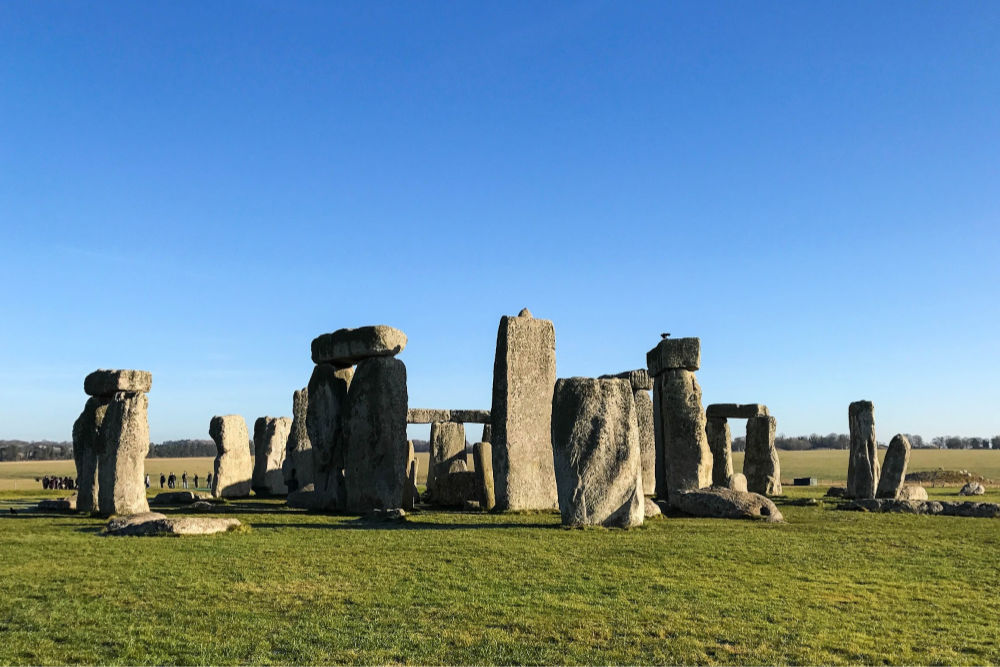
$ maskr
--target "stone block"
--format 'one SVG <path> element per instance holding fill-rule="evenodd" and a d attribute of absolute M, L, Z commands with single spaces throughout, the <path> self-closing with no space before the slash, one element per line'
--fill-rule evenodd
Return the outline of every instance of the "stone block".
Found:
<path fill-rule="evenodd" d="M 98 500 L 99 485 L 98 470 L 98 461 L 103 448 L 102 442 L 99 436 L 101 426 L 111 399 L 106 397 L 91 397 L 87 401 L 82 412 L 74 424 L 72 433 L 77 484 L 77 509 L 82 512 L 95 513 L 99 511 Z"/>
<path fill-rule="evenodd" d="M 461 409 L 458 410 L 454 409 L 450 411 L 449 421 L 464 423 L 468 423 L 485 424 L 490 422 L 491 416 L 489 410 Z"/>
<path fill-rule="evenodd" d="M 706 409 L 706 415 L 708 419 L 721 418 L 726 418 L 747 419 L 762 416 L 767 416 L 770 414 L 767 406 L 760 404 L 711 404 Z"/>
<path fill-rule="evenodd" d="M 145 486 L 144 461 L 149 451 L 148 398 L 145 393 L 120 392 L 113 395 L 107 406 L 107 410 L 99 428 L 100 452 L 98 459 L 98 510 L 103 516 L 132 514 L 149 511 Z"/>
<path fill-rule="evenodd" d="M 665 484 L 668 497 L 677 492 L 709 487 L 712 483 L 713 456 L 707 442 L 705 417 L 701 405 L 701 389 L 693 372 L 681 369 L 669 369 L 657 376 L 655 389 L 659 402 L 660 434 L 663 442 L 658 446 L 663 448 Z"/>
<path fill-rule="evenodd" d="M 241 498 L 250 496 L 253 466 L 250 450 L 249 437 L 245 421 L 241 415 L 214 416 L 210 423 L 209 434 L 215 443 L 217 448 L 212 483 L 212 497 Z"/>
<path fill-rule="evenodd" d="M 478 498 L 481 508 L 486 511 L 492 510 L 495 506 L 495 497 L 492 464 L 492 448 L 490 442 L 478 442 L 473 445 L 473 457 L 477 483 Z"/>
<path fill-rule="evenodd" d="M 776 420 L 770 416 L 753 417 L 747 420 L 746 443 L 743 472 L 747 479 L 748 492 L 769 496 L 782 494 L 782 488 L 780 478 L 780 464 L 775 444 Z"/>
<path fill-rule="evenodd" d="M 433 490 L 440 473 L 446 474 L 452 463 L 456 461 L 467 462 L 465 429 L 463 424 L 454 422 L 435 422 L 431 424 L 429 447 L 430 453 L 426 486 L 429 491 Z"/>
<path fill-rule="evenodd" d="M 331 364 L 322 363 L 315 366 L 307 387 L 308 397 L 306 416 L 306 427 L 312 450 L 313 464 L 313 481 L 315 490 L 329 509 L 345 509 L 344 471 L 345 463 L 341 419 L 354 371 L 350 368 L 339 369 Z"/>
<path fill-rule="evenodd" d="M 286 417 L 261 417 L 255 421 L 253 442 L 255 455 L 252 479 L 252 489 L 258 495 L 286 495 L 288 490 L 283 477 L 282 470 L 293 419 Z"/>
<path fill-rule="evenodd" d="M 86 376 L 84 383 L 84 392 L 91 396 L 109 397 L 118 392 L 147 393 L 151 390 L 152 377 L 151 372 L 140 370 L 105 370 L 101 369 L 93 372 Z"/>
<path fill-rule="evenodd" d="M 451 410 L 412 408 L 407 412 L 407 423 L 416 424 L 430 424 L 436 422 L 444 422 L 451 421 Z"/>
<path fill-rule="evenodd" d="M 342 368 L 353 365 L 364 359 L 378 357 L 392 357 L 402 352 L 407 343 L 407 336 L 398 329 L 384 325 L 376 325 L 350 329 L 346 328 L 322 335 L 314 339 L 311 344 L 312 359 L 315 364 L 329 363 Z"/>
<path fill-rule="evenodd" d="M 671 494 L 671 506 L 682 512 L 693 516 L 734 519 L 753 519 L 768 522 L 783 522 L 783 516 L 774 503 L 769 499 L 759 494 L 716 488 L 704 489 Z"/>
<path fill-rule="evenodd" d="M 292 421 L 285 447 L 285 456 L 282 466 L 282 476 L 286 487 L 290 492 L 314 484 L 314 465 L 312 447 L 308 434 L 307 423 L 308 401 L 308 389 L 304 388 L 293 392 L 293 402 Z"/>
<path fill-rule="evenodd" d="M 640 450 L 643 485 L 643 494 L 649 496 L 655 495 L 656 485 L 656 450 L 654 426 L 654 413 L 652 400 L 647 390 L 637 389 L 632 388 L 636 412 Z"/>
<path fill-rule="evenodd" d="M 477 475 L 475 471 L 467 470 L 455 470 L 437 479 L 433 490 L 428 492 L 428 499 L 435 505 L 443 507 L 465 507 L 468 503 L 478 501 L 478 492 Z"/>
<path fill-rule="evenodd" d="M 713 457 L 712 478 L 712 486 L 726 487 L 734 473 L 732 458 L 732 444 L 730 428 L 727 419 L 709 416 L 706 423 L 706 437 Z"/>
<path fill-rule="evenodd" d="M 846 498 L 869 499 L 874 498 L 877 489 L 880 471 L 875 432 L 873 403 L 869 401 L 857 401 L 849 405 L 850 448 Z"/>
<path fill-rule="evenodd" d="M 911 447 L 908 439 L 903 434 L 896 434 L 891 440 L 882 465 L 876 492 L 876 498 L 885 498 L 896 499 L 903 485 L 909 460 Z"/>
<path fill-rule="evenodd" d="M 643 390 L 648 391 L 653 389 L 653 381 L 647 369 L 643 368 L 614 374 L 603 375 L 598 379 L 626 379 L 630 384 L 634 392 L 635 391 Z"/>
<path fill-rule="evenodd" d="M 689 338 L 664 338 L 651 350 L 647 354 L 647 367 L 649 375 L 655 377 L 668 370 L 678 370 L 697 371 L 700 366 L 700 339 L 695 337 Z"/>

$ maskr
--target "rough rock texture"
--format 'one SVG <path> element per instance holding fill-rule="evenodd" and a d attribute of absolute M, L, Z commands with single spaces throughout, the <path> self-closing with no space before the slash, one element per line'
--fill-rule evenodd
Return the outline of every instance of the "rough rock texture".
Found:
<path fill-rule="evenodd" d="M 478 491 L 477 475 L 475 471 L 460 469 L 464 467 L 464 462 L 459 461 L 454 463 L 451 471 L 437 480 L 434 489 L 425 494 L 425 498 L 435 505 L 446 507 L 465 507 L 469 502 L 478 501 L 479 496 Z"/>
<path fill-rule="evenodd" d="M 553 390 L 556 378 L 555 334 L 552 321 L 532 318 L 530 312 L 516 317 L 503 316 L 499 325 L 494 369 L 491 417 L 491 438 L 497 510 L 520 510 L 555 509 L 558 505 L 551 441 L 551 414 Z"/>
<path fill-rule="evenodd" d="M 141 525 L 146 522 L 167 519 L 167 516 L 158 512 L 145 511 L 140 513 L 114 517 L 109 520 L 106 525 L 106 532 L 117 531 L 133 526 Z"/>
<path fill-rule="evenodd" d="M 782 488 L 780 478 L 780 465 L 775 444 L 776 420 L 771 415 L 751 418 L 747 420 L 746 445 L 743 472 L 746 477 L 748 492 L 769 496 L 782 494 Z"/>
<path fill-rule="evenodd" d="M 50 511 L 71 512 L 77 510 L 77 495 L 75 494 L 59 499 L 45 499 L 40 501 L 37 505 L 38 510 Z"/>
<path fill-rule="evenodd" d="M 473 445 L 473 457 L 477 483 L 477 493 L 480 506 L 484 510 L 489 511 L 495 507 L 495 495 L 492 465 L 492 447 L 490 442 L 478 442 Z"/>
<path fill-rule="evenodd" d="M 876 493 L 876 498 L 897 498 L 904 481 L 910 455 L 911 446 L 909 441 L 903 434 L 896 434 L 892 439 L 887 450 L 882 466 Z"/>
<path fill-rule="evenodd" d="M 135 370 L 97 370 L 86 376 L 84 383 L 84 392 L 90 396 L 96 396 L 109 397 L 119 392 L 147 393 L 151 390 L 152 376 L 149 371 Z"/>
<path fill-rule="evenodd" d="M 667 370 L 656 378 L 660 404 L 661 433 L 663 438 L 666 484 L 668 496 L 685 491 L 709 487 L 712 482 L 713 459 L 709 448 L 705 430 L 705 419 L 701 404 L 701 390 L 694 373 L 687 370 Z"/>
<path fill-rule="evenodd" d="M 214 416 L 210 423 L 209 434 L 217 446 L 212 483 L 212 497 L 238 498 L 250 496 L 253 467 L 249 446 L 249 439 L 246 424 L 242 416 L 238 415 Z"/>
<path fill-rule="evenodd" d="M 713 457 L 712 476 L 712 485 L 720 487 L 729 487 L 729 479 L 734 475 L 732 459 L 732 443 L 730 427 L 726 418 L 708 417 L 706 424 L 706 437 Z"/>
<path fill-rule="evenodd" d="M 413 442 L 408 440 L 407 443 L 407 456 L 405 469 L 406 475 L 402 500 L 402 508 L 407 511 L 412 511 L 416 503 L 419 502 L 419 496 L 417 488 L 417 462 L 414 449 Z"/>
<path fill-rule="evenodd" d="M 827 497 L 840 498 L 845 498 L 847 492 L 845 487 L 830 487 L 824 495 Z"/>
<path fill-rule="evenodd" d="M 484 424 L 490 422 L 491 416 L 489 410 L 469 409 L 454 409 L 450 411 L 450 421 L 465 423 L 475 423 Z"/>
<path fill-rule="evenodd" d="M 329 363 L 341 367 L 351 366 L 364 359 L 379 357 L 391 357 L 400 353 L 407 344 L 407 335 L 398 329 L 383 324 L 352 329 L 340 329 L 332 333 L 324 334 L 314 339 L 311 345 L 312 359 L 315 364 Z"/>
<path fill-rule="evenodd" d="M 929 499 L 926 489 L 924 487 L 915 485 L 902 485 L 895 499 L 916 501 Z"/>
<path fill-rule="evenodd" d="M 770 522 L 783 522 L 782 514 L 771 500 L 762 495 L 713 487 L 711 488 L 671 494 L 670 505 L 682 512 L 693 516 L 736 519 L 758 519 Z"/>
<path fill-rule="evenodd" d="M 741 473 L 733 473 L 727 482 L 726 487 L 733 491 L 748 492 L 748 484 L 746 476 Z"/>
<path fill-rule="evenodd" d="M 301 488 L 305 486 L 314 484 L 313 461 L 312 447 L 307 430 L 308 392 L 307 387 L 293 392 L 293 413 L 292 422 L 286 443 L 285 459 L 282 465 L 282 476 L 287 488 Z"/>
<path fill-rule="evenodd" d="M 483 429 L 481 438 L 481 442 L 492 442 L 492 427 L 490 423 L 488 423 L 483 425 Z"/>
<path fill-rule="evenodd" d="M 463 424 L 451 422 L 436 422 L 431 424 L 429 446 L 430 452 L 426 485 L 428 491 L 432 491 L 440 474 L 446 474 L 452 462 L 460 460 L 467 463 L 465 430 Z"/>
<path fill-rule="evenodd" d="M 647 391 L 652 390 L 653 386 L 652 378 L 647 369 L 643 368 L 615 374 L 602 375 L 598 379 L 623 379 L 628 380 L 634 392 L 635 391 L 643 390 Z"/>
<path fill-rule="evenodd" d="M 983 485 L 978 482 L 968 482 L 960 489 L 959 494 L 964 496 L 981 495 L 985 494 L 985 489 Z"/>
<path fill-rule="evenodd" d="M 653 518 L 654 517 L 663 515 L 660 507 L 652 498 L 646 497 L 644 500 L 644 520 Z"/>
<path fill-rule="evenodd" d="M 651 496 L 655 494 L 656 476 L 656 451 L 654 425 L 654 413 L 652 400 L 647 389 L 635 389 L 633 384 L 633 393 L 638 430 L 644 495 Z"/>
<path fill-rule="evenodd" d="M 212 503 L 205 500 L 199 500 L 195 502 L 188 505 L 188 510 L 201 511 L 214 511 L 215 507 Z"/>
<path fill-rule="evenodd" d="M 307 388 L 308 394 L 306 425 L 313 456 L 313 481 L 316 495 L 315 500 L 331 510 L 343 509 L 346 501 L 343 470 L 345 465 L 341 420 L 354 372 L 351 368 L 338 369 L 330 364 L 318 364 L 314 369 Z"/>
<path fill-rule="evenodd" d="M 645 499 L 643 492 L 641 455 L 633 391 L 628 381 L 620 379 L 596 379 L 576 377 L 557 380 L 553 394 L 552 417 L 552 444 L 559 505 L 563 525 L 572 526 L 597 525 L 626 528 L 641 525 L 644 518 Z"/>
<path fill-rule="evenodd" d="M 287 417 L 260 417 L 254 423 L 254 466 L 252 476 L 252 488 L 257 495 L 285 495 L 289 491 L 283 479 L 282 467 L 285 458 L 287 444 L 293 420 Z"/>
<path fill-rule="evenodd" d="M 970 502 L 946 502 L 891 499 L 876 499 L 858 499 L 842 505 L 839 509 L 856 511 L 925 514 L 977 518 L 993 518 L 1000 517 L 1000 504 L 994 503 Z"/>
<path fill-rule="evenodd" d="M 880 471 L 874 425 L 873 403 L 869 401 L 859 401 L 849 404 L 850 448 L 846 498 L 874 498 L 878 483 Z"/>
<path fill-rule="evenodd" d="M 149 501 L 150 505 L 188 505 L 205 499 L 209 497 L 203 494 L 185 490 L 181 491 L 165 492 L 156 495 L 153 499 Z"/>
<path fill-rule="evenodd" d="M 654 384 L 652 399 L 653 405 L 653 426 L 654 430 L 655 476 L 655 488 L 654 497 L 661 500 L 666 501 L 668 496 L 667 492 L 665 439 L 666 437 L 661 408 L 662 401 L 663 384 L 659 378 L 653 378 Z"/>
<path fill-rule="evenodd" d="M 91 397 L 87 401 L 81 414 L 73 425 L 73 451 L 76 470 L 77 486 L 77 508 L 84 512 L 98 512 L 98 460 L 103 447 L 99 437 L 100 427 L 104 419 L 110 399 Z"/>
<path fill-rule="evenodd" d="M 647 368 L 650 375 L 654 377 L 659 375 L 668 370 L 676 370 L 681 369 L 689 371 L 697 371 L 700 366 L 700 338 L 693 337 L 691 338 L 664 338 L 651 350 L 647 354 Z"/>
<path fill-rule="evenodd" d="M 396 510 L 401 509 L 406 480 L 407 448 L 406 418 L 408 397 L 406 368 L 403 362 L 391 357 L 374 357 L 359 362 L 347 396 L 342 423 L 345 448 L 345 472 L 346 508 L 348 512 L 364 513 L 374 510 Z"/>
<path fill-rule="evenodd" d="M 241 526 L 239 519 L 230 518 L 180 517 L 169 518 L 161 514 L 149 512 L 129 517 L 125 520 L 113 519 L 108 522 L 106 529 L 106 536 L 160 536 L 205 535 L 228 531 Z"/>
<path fill-rule="evenodd" d="M 446 422 L 451 420 L 451 410 L 416 408 L 409 408 L 407 415 L 407 422 L 413 424 L 430 424 L 436 422 Z"/>
<path fill-rule="evenodd" d="M 760 416 L 767 416 L 770 414 L 768 409 L 765 405 L 759 404 L 711 404 L 706 409 L 706 414 L 709 419 L 718 418 L 730 418 L 747 419 Z"/>
<path fill-rule="evenodd" d="M 144 461 L 149 451 L 148 398 L 144 393 L 134 393 L 118 392 L 112 397 L 100 426 L 98 436 L 101 442 L 98 460 L 98 510 L 103 516 L 133 514 L 148 511 L 144 473 Z"/>

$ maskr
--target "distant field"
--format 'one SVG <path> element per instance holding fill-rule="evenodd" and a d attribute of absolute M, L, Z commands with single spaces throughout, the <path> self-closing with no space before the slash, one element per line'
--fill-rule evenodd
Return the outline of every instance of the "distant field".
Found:
<path fill-rule="evenodd" d="M 908 471 L 935 470 L 939 468 L 959 470 L 965 469 L 1000 483 L 1000 450 L 913 450 Z M 779 451 L 782 479 L 789 484 L 794 477 L 815 477 L 825 483 L 842 483 L 846 479 L 847 450 L 815 450 L 811 451 Z M 46 475 L 75 476 L 73 461 L 42 461 L 38 462 L 0 462 L 0 490 L 40 489 L 40 484 L 33 480 Z M 213 467 L 213 458 L 206 457 L 180 459 L 152 458 L 146 460 L 146 469 L 151 476 L 154 487 L 158 487 L 159 474 L 173 472 L 179 476 L 186 470 L 192 477 L 196 472 L 202 480 Z M 419 484 L 423 484 L 426 477 L 428 454 L 418 453 Z M 743 454 L 737 451 L 734 455 L 734 465 L 737 471 L 742 470 Z"/>

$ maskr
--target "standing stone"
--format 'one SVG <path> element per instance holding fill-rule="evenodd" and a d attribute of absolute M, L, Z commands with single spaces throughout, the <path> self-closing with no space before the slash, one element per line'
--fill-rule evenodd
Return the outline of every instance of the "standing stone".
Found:
<path fill-rule="evenodd" d="M 98 461 L 98 508 L 102 515 L 128 515 L 149 511 L 144 480 L 144 461 L 149 451 L 148 398 L 144 393 L 118 392 L 110 400 L 99 429 L 99 436 L 101 449 Z"/>
<path fill-rule="evenodd" d="M 304 388 L 293 393 L 293 413 L 292 422 L 286 444 L 286 453 L 282 468 L 283 479 L 287 487 L 292 486 L 301 489 L 314 483 L 312 446 L 308 434 L 307 427 L 308 389 Z"/>
<path fill-rule="evenodd" d="M 911 445 L 908 439 L 903 434 L 897 434 L 892 438 L 884 459 L 877 488 L 876 498 L 884 498 L 895 499 L 900 495 L 900 491 L 903 485 L 910 455 Z"/>
<path fill-rule="evenodd" d="M 656 488 L 656 454 L 653 404 L 648 391 L 643 389 L 636 389 L 633 393 L 637 420 L 640 448 L 644 495 L 651 496 L 655 494 Z"/>
<path fill-rule="evenodd" d="M 491 417 L 491 438 L 497 510 L 526 510 L 555 509 L 558 505 L 551 440 L 551 422 L 553 389 L 556 378 L 555 336 L 553 322 L 534 318 L 525 308 L 517 317 L 502 316 L 499 326 L 494 369 Z"/>
<path fill-rule="evenodd" d="M 99 487 L 98 472 L 98 461 L 102 448 L 99 436 L 100 426 L 104 419 L 110 399 L 105 398 L 91 397 L 87 401 L 83 410 L 73 426 L 73 451 L 76 468 L 77 486 L 77 510 L 98 513 L 98 491 Z"/>
<path fill-rule="evenodd" d="M 712 477 L 712 486 L 727 487 L 734 472 L 732 460 L 732 445 L 730 427 L 726 418 L 708 417 L 706 424 L 706 435 L 713 458 Z"/>
<path fill-rule="evenodd" d="M 241 498 L 250 496 L 253 465 L 250 453 L 248 431 L 243 417 L 239 415 L 214 416 L 210 423 L 209 434 L 217 446 L 212 483 L 212 497 Z"/>
<path fill-rule="evenodd" d="M 850 449 L 846 497 L 860 499 L 874 498 L 880 473 L 874 422 L 874 404 L 869 401 L 859 401 L 849 404 Z"/>
<path fill-rule="evenodd" d="M 492 427 L 490 423 L 483 424 L 483 429 L 481 438 L 481 442 L 492 443 Z"/>
<path fill-rule="evenodd" d="M 666 459 L 665 442 L 665 436 L 661 409 L 663 388 L 662 378 L 656 377 L 654 381 L 653 395 L 653 416 L 654 438 L 655 468 L 654 472 L 655 478 L 655 497 L 661 500 L 667 501 Z"/>
<path fill-rule="evenodd" d="M 254 433 L 254 467 L 252 479 L 252 488 L 257 495 L 286 495 L 288 491 L 283 478 L 282 471 L 292 420 L 286 417 L 262 417 L 255 420 Z"/>
<path fill-rule="evenodd" d="M 413 442 L 409 439 L 407 442 L 407 456 L 405 469 L 406 473 L 406 480 L 403 493 L 402 502 L 402 508 L 407 511 L 413 510 L 415 503 L 419 501 L 419 497 L 416 484 L 417 468 L 417 464 Z"/>
<path fill-rule="evenodd" d="M 426 489 L 433 494 L 433 490 L 438 477 L 446 475 L 453 462 L 460 461 L 467 464 L 465 429 L 463 424 L 452 422 L 435 422 L 431 424 L 429 447 L 430 451 Z"/>
<path fill-rule="evenodd" d="M 780 465 L 775 444 L 776 420 L 771 416 L 761 416 L 747 419 L 746 446 L 743 471 L 747 481 L 747 491 L 768 496 L 781 494 Z"/>
<path fill-rule="evenodd" d="M 473 455 L 479 498 L 480 507 L 487 512 L 495 507 L 495 495 L 492 464 L 492 447 L 490 442 L 478 442 L 473 445 Z"/>
<path fill-rule="evenodd" d="M 666 370 L 658 379 L 661 383 L 661 413 L 667 493 L 671 497 L 677 493 L 711 486 L 713 462 L 705 431 L 705 417 L 701 405 L 701 390 L 693 372 L 681 369 Z"/>
<path fill-rule="evenodd" d="M 354 372 L 351 368 L 338 368 L 328 363 L 319 363 L 315 367 L 307 388 L 308 393 L 306 417 L 306 427 L 313 454 L 314 493 L 313 506 L 331 510 L 343 510 L 345 501 L 344 476 L 344 447 L 341 429 L 341 418 Z"/>
<path fill-rule="evenodd" d="M 645 503 L 643 492 L 641 455 L 633 392 L 628 382 L 620 379 L 595 379 L 574 377 L 557 381 L 554 388 L 552 412 L 552 435 L 554 466 L 558 492 L 558 502 L 563 524 L 570 526 L 597 525 L 620 527 L 637 526 L 643 524 Z"/>
<path fill-rule="evenodd" d="M 346 506 L 348 512 L 364 513 L 374 510 L 399 509 L 402 505 L 406 476 L 408 442 L 406 432 L 408 399 L 406 369 L 403 362 L 392 357 L 383 356 L 366 359 L 359 362 L 348 392 L 343 418 Z"/>

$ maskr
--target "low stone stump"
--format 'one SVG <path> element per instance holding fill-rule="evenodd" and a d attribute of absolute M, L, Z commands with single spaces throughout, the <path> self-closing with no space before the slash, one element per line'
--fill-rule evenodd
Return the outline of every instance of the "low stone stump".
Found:
<path fill-rule="evenodd" d="M 844 487 L 834 486 L 836 487 L 830 487 L 824 495 L 825 497 L 838 498 L 845 498 L 848 490 Z"/>
<path fill-rule="evenodd" d="M 105 536 L 161 536 L 206 535 L 231 531 L 243 525 L 238 519 L 232 518 L 178 517 L 169 518 L 160 513 L 148 512 L 129 516 L 112 518 L 106 525 Z"/>
<path fill-rule="evenodd" d="M 900 488 L 896 498 L 900 500 L 928 500 L 928 493 L 924 487 L 916 485 L 905 485 Z"/>
<path fill-rule="evenodd" d="M 901 513 L 980 518 L 995 518 L 1000 517 L 1000 504 L 970 501 L 960 502 L 948 502 L 889 499 L 879 499 L 858 499 L 842 505 L 839 509 L 850 511 L 860 511 L 876 513 Z"/>
<path fill-rule="evenodd" d="M 723 487 L 734 491 L 743 492 L 748 492 L 748 484 L 746 476 L 741 473 L 735 473 L 727 480 L 727 484 Z"/>
<path fill-rule="evenodd" d="M 985 492 L 985 488 L 980 482 L 967 482 L 960 490 L 958 494 L 964 496 L 983 495 Z"/>
<path fill-rule="evenodd" d="M 77 494 L 59 499 L 48 499 L 42 500 L 37 504 L 36 509 L 44 511 L 73 512 L 77 510 Z"/>
<path fill-rule="evenodd" d="M 644 501 L 645 508 L 644 509 L 644 520 L 659 516 L 662 516 L 662 511 L 660 507 L 652 498 L 646 497 Z"/>
<path fill-rule="evenodd" d="M 783 516 L 774 503 L 765 496 L 754 493 L 735 491 L 724 488 L 713 487 L 671 495 L 670 505 L 681 512 L 692 516 L 733 519 L 753 519 L 768 522 L 783 522 Z"/>
<path fill-rule="evenodd" d="M 808 477 L 803 477 L 799 478 L 793 478 L 793 486 L 818 486 L 818 481 L 816 478 Z"/>
<path fill-rule="evenodd" d="M 175 491 L 173 492 L 164 492 L 157 495 L 148 503 L 151 505 L 188 505 L 199 501 L 206 500 L 209 496 L 200 493 L 189 491 Z"/>

